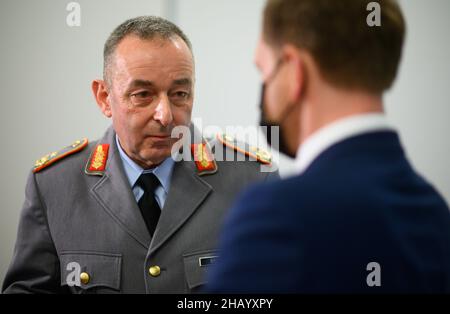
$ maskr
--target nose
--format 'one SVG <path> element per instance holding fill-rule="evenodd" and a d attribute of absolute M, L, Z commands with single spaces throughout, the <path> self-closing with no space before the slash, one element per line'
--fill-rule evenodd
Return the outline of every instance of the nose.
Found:
<path fill-rule="evenodd" d="M 160 97 L 160 98 L 154 113 L 154 120 L 158 121 L 165 127 L 171 124 L 173 120 L 173 118 L 170 101 L 167 95 L 164 95 Z"/>

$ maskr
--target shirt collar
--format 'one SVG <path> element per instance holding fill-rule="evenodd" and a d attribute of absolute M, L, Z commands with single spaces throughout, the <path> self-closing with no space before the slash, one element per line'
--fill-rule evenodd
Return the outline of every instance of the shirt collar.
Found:
<path fill-rule="evenodd" d="M 117 133 L 116 135 L 116 142 L 120 156 L 122 160 L 127 177 L 131 187 L 133 187 L 141 174 L 144 173 L 154 173 L 159 180 L 164 191 L 168 193 L 170 185 L 171 177 L 175 161 L 170 157 L 166 158 L 163 163 L 153 169 L 149 169 L 145 170 L 131 159 L 123 150 L 120 144 Z"/>
<path fill-rule="evenodd" d="M 384 114 L 380 113 L 370 113 L 368 114 L 363 114 L 341 119 L 326 126 L 313 133 L 298 149 L 295 162 L 295 168 L 298 173 L 303 173 L 320 154 L 333 145 L 344 140 L 354 136 L 375 131 L 388 130 L 393 130 L 393 128 L 388 122 Z"/>

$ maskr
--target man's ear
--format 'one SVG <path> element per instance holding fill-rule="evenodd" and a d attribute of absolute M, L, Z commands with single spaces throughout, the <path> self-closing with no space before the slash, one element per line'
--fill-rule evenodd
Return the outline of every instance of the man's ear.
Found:
<path fill-rule="evenodd" d="M 304 56 L 303 52 L 296 47 L 288 44 L 283 47 L 283 53 L 286 63 L 288 64 L 287 69 L 288 73 L 287 75 L 288 99 L 290 103 L 296 103 L 300 101 L 306 91 L 306 76 L 307 76 L 305 63 Z"/>
<path fill-rule="evenodd" d="M 109 97 L 109 92 L 105 81 L 101 80 L 94 80 L 92 83 L 92 90 L 94 94 L 94 96 L 99 107 L 102 112 L 106 117 L 110 118 L 112 117 L 112 113 L 111 108 Z"/>

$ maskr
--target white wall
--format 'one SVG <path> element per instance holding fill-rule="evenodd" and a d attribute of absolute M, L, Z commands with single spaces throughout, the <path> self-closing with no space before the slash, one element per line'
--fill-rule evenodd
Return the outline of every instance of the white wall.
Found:
<path fill-rule="evenodd" d="M 0 129 L 2 140 L 0 191 L 2 207 L 0 213 L 0 282 L 3 277 L 11 257 L 27 174 L 36 159 L 42 155 L 71 143 L 75 139 L 86 136 L 92 139 L 98 138 L 109 124 L 97 109 L 90 90 L 91 79 L 101 77 L 102 65 L 102 48 L 105 40 L 114 27 L 129 17 L 147 14 L 164 15 L 181 26 L 192 40 L 196 57 L 197 81 L 194 117 L 201 117 L 204 124 L 216 124 L 222 127 L 229 125 L 253 125 L 257 122 L 260 87 L 259 77 L 253 65 L 253 53 L 259 30 L 260 14 L 265 0 L 79 0 L 82 10 L 82 25 L 78 28 L 70 28 L 65 23 L 67 13 L 64 7 L 71 1 L 53 0 L 28 1 L 20 0 L 1 0 L 0 5 L 0 83 Z M 405 54 L 397 84 L 386 98 L 388 117 L 398 128 L 412 163 L 450 200 L 450 144 L 447 138 L 450 133 L 450 109 L 447 93 L 450 89 L 450 41 L 446 32 L 450 27 L 450 21 L 446 16 L 450 10 L 450 0 L 403 0 L 402 3 L 409 27 Z M 292 164 L 284 159 L 281 164 L 283 174 L 291 172 Z"/>

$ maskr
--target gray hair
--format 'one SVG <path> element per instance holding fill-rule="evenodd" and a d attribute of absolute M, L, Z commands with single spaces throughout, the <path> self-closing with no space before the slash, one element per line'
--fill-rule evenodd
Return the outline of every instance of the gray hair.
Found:
<path fill-rule="evenodd" d="M 178 36 L 185 42 L 192 53 L 192 46 L 190 41 L 180 28 L 171 22 L 160 17 L 152 16 L 140 16 L 127 20 L 114 29 L 114 30 L 105 42 L 103 55 L 104 57 L 104 67 L 103 71 L 104 79 L 109 85 L 108 69 L 110 68 L 114 53 L 118 45 L 126 36 L 135 35 L 142 39 L 146 39 L 150 40 L 155 38 L 168 39 Z"/>

